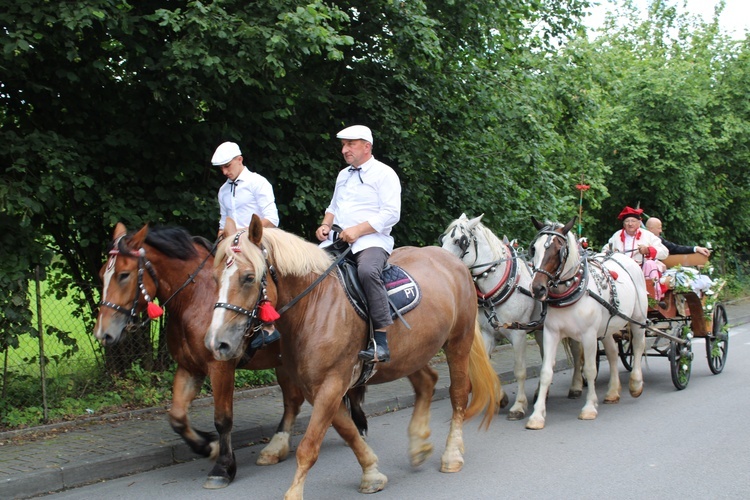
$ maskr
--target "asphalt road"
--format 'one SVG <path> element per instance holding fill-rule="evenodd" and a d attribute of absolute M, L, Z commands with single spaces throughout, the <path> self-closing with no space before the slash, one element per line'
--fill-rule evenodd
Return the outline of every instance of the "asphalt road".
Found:
<path fill-rule="evenodd" d="M 421 468 L 412 469 L 407 455 L 406 430 L 411 408 L 371 418 L 368 441 L 380 458 L 380 470 L 390 478 L 387 487 L 376 495 L 378 500 L 411 498 L 440 500 L 505 498 L 558 499 L 743 499 L 750 498 L 750 452 L 750 430 L 746 422 L 750 411 L 747 383 L 750 378 L 750 324 L 732 328 L 729 354 L 725 372 L 715 376 L 709 371 L 702 339 L 694 342 L 693 374 L 687 389 L 678 392 L 672 384 L 668 359 L 649 357 L 644 372 L 646 387 L 642 396 L 633 400 L 626 391 L 618 405 L 600 405 L 596 421 L 581 421 L 576 418 L 584 401 L 566 399 L 570 371 L 557 372 L 548 402 L 547 425 L 543 431 L 526 431 L 524 421 L 510 422 L 499 416 L 487 431 L 480 431 L 476 419 L 465 424 L 465 469 L 455 474 L 439 473 L 440 458 L 447 434 L 450 408 L 448 399 L 433 403 L 432 426 L 435 452 Z M 281 499 L 293 478 L 295 463 L 293 456 L 277 466 L 257 467 L 255 461 L 261 445 L 238 449 L 238 473 L 234 483 L 224 490 L 206 491 L 201 486 L 211 467 L 207 460 L 199 460 L 78 488 L 45 497 L 53 499 L 107 498 L 113 499 Z M 364 498 L 357 490 L 361 471 L 352 454 L 333 430 L 329 430 L 318 461 L 307 478 L 305 496 L 309 499 L 339 499 Z M 596 387 L 601 401 L 606 388 L 601 378 Z M 621 368 L 622 385 L 627 388 L 627 372 Z M 505 387 L 513 394 L 515 383 Z M 601 370 L 607 369 L 603 358 Z"/>

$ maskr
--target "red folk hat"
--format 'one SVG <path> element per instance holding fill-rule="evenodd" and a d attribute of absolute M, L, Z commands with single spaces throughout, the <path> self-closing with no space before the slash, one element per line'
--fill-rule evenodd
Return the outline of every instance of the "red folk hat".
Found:
<path fill-rule="evenodd" d="M 621 212 L 618 216 L 618 220 L 623 220 L 629 217 L 634 217 L 640 220 L 643 210 L 639 208 L 635 209 L 631 207 L 626 206 Z"/>

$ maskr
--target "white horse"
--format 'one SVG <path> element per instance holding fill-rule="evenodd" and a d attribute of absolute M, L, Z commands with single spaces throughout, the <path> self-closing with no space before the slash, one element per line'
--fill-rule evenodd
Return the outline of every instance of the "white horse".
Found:
<path fill-rule="evenodd" d="M 533 222 L 539 232 L 530 246 L 533 271 L 532 292 L 535 298 L 549 304 L 543 331 L 545 349 L 540 377 L 539 396 L 525 428 L 532 429 L 543 429 L 546 416 L 546 398 L 553 375 L 553 368 L 558 344 L 562 338 L 571 338 L 581 343 L 584 356 L 584 373 L 589 382 L 586 402 L 578 418 L 586 420 L 596 419 L 598 402 L 595 389 L 596 361 L 598 354 L 598 339 L 602 338 L 610 368 L 610 381 L 604 403 L 619 403 L 621 386 L 619 378 L 617 351 L 612 334 L 621 330 L 629 323 L 634 356 L 629 386 L 632 397 L 639 397 L 643 390 L 641 361 L 645 348 L 645 326 L 647 317 L 647 290 L 644 276 L 636 262 L 622 253 L 600 254 L 588 259 L 583 255 L 571 229 L 576 221 L 575 217 L 565 225 L 549 222 L 542 224 L 532 217 Z"/>
<path fill-rule="evenodd" d="M 527 377 L 526 356 L 527 333 L 540 323 L 542 306 L 540 302 L 531 297 L 531 270 L 526 262 L 507 241 L 501 241 L 494 233 L 481 223 L 482 215 L 470 220 L 463 213 L 460 218 L 453 221 L 439 238 L 442 248 L 458 256 L 469 268 L 474 278 L 480 312 L 480 325 L 488 354 L 492 352 L 499 334 L 511 341 L 514 353 L 514 374 L 518 382 L 516 401 L 509 410 L 507 420 L 520 420 L 525 418 L 528 405 L 525 389 L 525 382 Z M 541 329 L 537 328 L 535 332 L 536 340 L 543 354 L 542 336 Z"/>

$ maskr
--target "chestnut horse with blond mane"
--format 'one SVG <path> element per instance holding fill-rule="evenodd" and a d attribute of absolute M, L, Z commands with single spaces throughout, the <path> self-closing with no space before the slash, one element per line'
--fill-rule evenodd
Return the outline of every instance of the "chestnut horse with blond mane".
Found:
<path fill-rule="evenodd" d="M 177 366 L 173 384 L 173 397 L 168 421 L 195 453 L 217 459 L 203 487 L 213 489 L 227 486 L 236 474 L 236 463 L 231 441 L 233 417 L 234 371 L 239 368 L 254 370 L 276 368 L 277 379 L 284 398 L 284 413 L 276 433 L 257 459 L 258 465 L 271 465 L 285 459 L 290 449 L 290 434 L 304 398 L 299 390 L 291 384 L 280 364 L 278 341 L 256 351 L 252 357 L 222 361 L 216 360 L 204 346 L 205 333 L 208 328 L 218 292 L 212 275 L 213 259 L 209 249 L 182 229 L 173 227 L 143 228 L 133 234 L 128 234 L 125 225 L 117 223 L 107 259 L 99 272 L 103 283 L 102 302 L 94 330 L 95 337 L 106 347 L 120 342 L 133 322 L 149 304 L 145 299 L 155 297 L 167 308 L 166 337 L 168 349 Z M 214 402 L 214 422 L 220 437 L 192 428 L 187 410 L 208 375 L 210 379 Z"/>
<path fill-rule="evenodd" d="M 219 301 L 205 339 L 206 346 L 218 360 L 228 361 L 241 356 L 247 341 L 246 332 L 261 302 L 270 301 L 282 315 L 275 323 L 281 334 L 281 359 L 294 383 L 300 387 L 313 408 L 308 427 L 296 450 L 297 470 L 285 498 L 298 499 L 303 497 L 304 480 L 318 458 L 323 438 L 329 426 L 333 426 L 353 451 L 362 469 L 359 491 L 369 493 L 383 490 L 388 478 L 378 470 L 378 457 L 360 435 L 342 400 L 348 389 L 357 383 L 364 367 L 357 354 L 368 340 L 368 325 L 353 308 L 332 266 L 332 256 L 314 244 L 279 229 L 264 229 L 255 215 L 248 230 L 229 237 L 218 246 L 215 264 L 215 276 L 219 284 Z M 432 452 L 429 422 L 431 402 L 437 378 L 429 363 L 440 350 L 444 350 L 451 379 L 449 391 L 453 412 L 441 468 L 442 472 L 458 472 L 463 466 L 463 421 L 484 410 L 483 425 L 489 425 L 503 396 L 500 382 L 489 361 L 479 327 L 473 281 L 467 267 L 453 255 L 437 247 L 404 247 L 394 250 L 389 262 L 406 270 L 424 289 L 421 303 L 406 315 L 411 330 L 400 319 L 388 328 L 391 362 L 374 364 L 369 384 L 385 383 L 407 376 L 415 389 L 414 412 L 408 429 L 411 463 L 415 466 L 422 464 Z M 227 227 L 228 235 L 235 228 Z"/>

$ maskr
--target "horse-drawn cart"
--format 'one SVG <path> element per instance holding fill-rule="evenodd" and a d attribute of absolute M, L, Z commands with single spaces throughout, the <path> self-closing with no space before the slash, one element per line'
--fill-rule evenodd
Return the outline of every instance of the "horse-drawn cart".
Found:
<path fill-rule="evenodd" d="M 672 381 L 678 390 L 686 388 L 690 378 L 693 356 L 692 347 L 694 338 L 705 338 L 706 354 L 711 373 L 718 374 L 723 370 L 727 358 L 729 334 L 726 308 L 715 300 L 723 286 L 723 282 L 713 282 L 714 287 L 698 293 L 683 283 L 667 290 L 662 299 L 649 305 L 648 314 L 650 325 L 646 331 L 647 343 L 646 356 L 666 357 L 670 360 Z M 689 269 L 701 268 L 707 264 L 707 258 L 699 254 L 671 255 L 664 262 L 671 271 L 666 275 L 676 276 L 683 272 L 692 278 L 693 273 Z M 628 371 L 632 368 L 633 350 L 628 331 L 624 331 L 616 335 L 620 359 Z M 649 296 L 653 297 L 653 283 L 648 279 Z"/>

